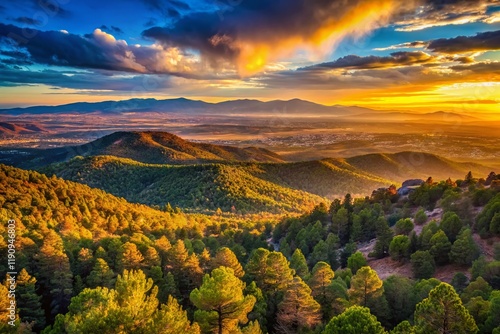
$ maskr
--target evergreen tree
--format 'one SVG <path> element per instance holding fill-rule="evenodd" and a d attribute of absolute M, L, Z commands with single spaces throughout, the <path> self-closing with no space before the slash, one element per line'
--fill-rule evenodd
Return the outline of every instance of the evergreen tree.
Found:
<path fill-rule="evenodd" d="M 451 249 L 451 244 L 446 235 L 442 230 L 440 230 L 434 234 L 430 241 L 431 249 L 430 247 L 430 252 L 434 259 L 437 264 L 441 265 L 445 264 L 449 262 L 449 253 Z"/>
<path fill-rule="evenodd" d="M 450 242 L 452 243 L 455 241 L 463 226 L 463 224 L 459 216 L 454 212 L 446 212 L 443 217 L 440 224 L 440 228 L 444 231 Z"/>
<path fill-rule="evenodd" d="M 219 334 L 231 333 L 237 329 L 239 324 L 244 324 L 248 322 L 247 315 L 252 309 L 256 301 L 255 297 L 250 295 L 246 296 L 243 295 L 244 283 L 234 275 L 234 271 L 230 268 L 224 267 L 220 267 L 213 270 L 211 275 L 205 275 L 201 287 L 192 291 L 190 295 L 191 302 L 199 309 L 195 313 L 195 318 L 204 331 L 213 331 Z"/>
<path fill-rule="evenodd" d="M 377 221 L 377 241 L 374 248 L 374 252 L 373 256 L 377 258 L 383 258 L 389 254 L 389 246 L 394 234 L 393 233 L 387 222 L 385 218 L 379 218 Z"/>
<path fill-rule="evenodd" d="M 242 278 L 245 272 L 244 271 L 236 256 L 233 251 L 226 247 L 221 247 L 217 252 L 214 258 L 211 266 L 213 269 L 217 268 L 221 266 L 227 267 L 233 269 L 235 277 Z"/>
<path fill-rule="evenodd" d="M 461 297 L 464 303 L 466 303 L 470 300 L 475 297 L 480 297 L 485 300 L 488 300 L 493 289 L 483 278 L 479 276 L 476 280 L 470 283 L 463 291 Z"/>
<path fill-rule="evenodd" d="M 147 333 L 152 320 L 158 311 L 157 288 L 153 286 L 153 281 L 145 276 L 142 271 L 130 271 L 125 270 L 123 274 L 118 276 L 115 285 L 115 289 L 111 289 L 100 287 L 93 289 L 84 289 L 80 294 L 73 298 L 67 314 L 58 314 L 55 324 L 43 332 L 47 334 L 70 333 L 137 333 L 142 332 Z"/>
<path fill-rule="evenodd" d="M 414 310 L 415 304 L 415 300 L 413 288 L 413 283 L 409 278 L 392 275 L 383 281 L 384 295 L 387 301 L 391 317 L 390 318 L 390 324 L 394 326 L 405 320 L 410 318 Z"/>
<path fill-rule="evenodd" d="M 498 291 L 493 291 L 489 299 L 490 306 L 488 314 L 488 316 L 485 322 L 484 328 L 485 332 L 492 331 L 495 329 L 500 327 L 500 291 L 496 290 Z"/>
<path fill-rule="evenodd" d="M 341 207 L 332 217 L 332 232 L 336 234 L 340 239 L 340 240 L 343 245 L 349 238 L 349 213 L 347 208 Z"/>
<path fill-rule="evenodd" d="M 320 306 L 311 295 L 311 289 L 304 283 L 300 277 L 296 276 L 289 285 L 284 295 L 283 300 L 278 306 L 277 323 L 277 330 L 284 333 L 297 332 L 304 328 L 312 328 L 319 324 L 321 320 Z"/>
<path fill-rule="evenodd" d="M 143 264 L 145 268 L 149 268 L 157 266 L 161 266 L 161 260 L 157 250 L 153 247 L 149 246 L 149 248 L 148 246 L 144 255 L 144 259 Z"/>
<path fill-rule="evenodd" d="M 136 243 L 126 242 L 123 246 L 123 252 L 121 255 L 119 263 L 120 263 L 120 268 L 129 269 L 127 270 L 134 269 L 140 269 L 143 265 L 144 258 L 142 254 L 138 249 Z"/>
<path fill-rule="evenodd" d="M 429 293 L 429 297 L 425 299 L 417 305 L 414 316 L 416 329 L 418 333 L 432 334 L 435 333 L 452 333 L 456 334 L 467 333 L 477 333 L 478 329 L 474 320 L 462 303 L 458 295 L 455 291 L 452 286 L 446 283 L 441 283 Z"/>
<path fill-rule="evenodd" d="M 271 252 L 268 256 L 266 262 L 266 269 L 263 282 L 262 290 L 272 294 L 278 291 L 285 291 L 288 285 L 293 277 L 293 270 L 290 268 L 289 263 L 282 253 L 278 252 Z"/>
<path fill-rule="evenodd" d="M 385 334 L 385 330 L 375 316 L 371 314 L 369 308 L 357 306 L 352 306 L 346 310 L 346 311 L 330 320 L 322 334 Z"/>
<path fill-rule="evenodd" d="M 246 295 L 251 295 L 256 298 L 256 302 L 251 312 L 247 316 L 250 321 L 255 321 L 259 323 L 259 328 L 261 327 L 265 328 L 267 324 L 266 314 L 267 312 L 267 304 L 266 299 L 261 289 L 257 287 L 255 281 L 252 281 L 245 289 L 244 291 Z"/>
<path fill-rule="evenodd" d="M 390 253 L 392 259 L 398 261 L 404 261 L 408 259 L 409 255 L 410 245 L 411 245 L 410 240 L 407 235 L 396 235 L 392 240 L 389 247 L 389 255 Z"/>
<path fill-rule="evenodd" d="M 354 275 L 361 268 L 367 265 L 367 261 L 366 259 L 360 251 L 357 251 L 348 258 L 347 263 L 347 267 L 350 268 Z"/>
<path fill-rule="evenodd" d="M 416 213 L 414 219 L 415 224 L 420 225 L 424 224 L 427 220 L 428 218 L 426 214 L 424 209 L 422 208 L 420 208 Z"/>
<path fill-rule="evenodd" d="M 101 258 L 97 258 L 94 266 L 92 270 L 86 280 L 88 286 L 92 288 L 99 286 L 110 287 L 114 285 L 113 276 L 114 278 L 114 273 L 109 267 L 105 260 Z"/>
<path fill-rule="evenodd" d="M 412 230 L 413 232 L 414 226 L 414 225 L 411 220 L 412 219 L 406 218 L 404 219 L 400 219 L 395 225 L 395 234 L 398 235 L 409 235 Z"/>
<path fill-rule="evenodd" d="M 411 255 L 411 262 L 413 270 L 413 273 L 416 278 L 430 278 L 434 274 L 435 268 L 435 263 L 434 258 L 429 251 L 418 251 Z"/>
<path fill-rule="evenodd" d="M 44 291 L 45 301 L 50 301 L 51 315 L 54 316 L 60 313 L 64 313 L 69 305 L 71 296 L 73 292 L 72 288 L 73 278 L 68 257 L 65 252 L 62 239 L 55 231 L 49 230 L 44 239 L 43 244 L 38 255 L 39 265 L 40 280 L 43 286 L 42 291 Z"/>
<path fill-rule="evenodd" d="M 191 324 L 187 316 L 187 312 L 183 310 L 174 297 L 169 296 L 166 304 L 162 305 L 160 310 L 156 312 L 151 321 L 150 326 L 143 332 L 147 333 L 168 334 L 200 334 L 200 329 L 197 323 Z"/>
<path fill-rule="evenodd" d="M 296 274 L 303 279 L 308 275 L 309 275 L 309 268 L 308 268 L 306 260 L 302 252 L 297 248 L 293 253 L 293 254 L 290 260 L 290 268 L 294 269 Z"/>
<path fill-rule="evenodd" d="M 382 296 L 384 291 L 383 287 L 383 283 L 380 279 L 377 274 L 373 269 L 368 266 L 366 266 L 359 269 L 357 273 L 352 277 L 351 282 L 351 287 L 349 290 L 349 296 L 351 301 L 356 304 L 363 306 L 367 306 L 369 301 Z"/>
<path fill-rule="evenodd" d="M 180 292 L 178 288 L 178 286 L 172 273 L 170 272 L 165 275 L 165 294 L 173 296 L 175 298 L 180 298 Z"/>
<path fill-rule="evenodd" d="M 391 334 L 414 334 L 417 332 L 416 331 L 415 327 L 411 325 L 409 321 L 405 320 L 404 320 L 395 327 L 388 333 Z"/>
<path fill-rule="evenodd" d="M 264 278 L 266 273 L 267 267 L 267 260 L 270 253 L 267 249 L 261 248 L 257 248 L 259 249 L 254 250 L 251 255 L 246 265 L 245 270 L 251 280 L 255 280 L 258 286 L 262 288 L 264 285 Z"/>
<path fill-rule="evenodd" d="M 324 316 L 331 314 L 331 301 L 332 303 L 329 287 L 335 275 L 329 264 L 325 262 L 318 262 L 314 267 L 312 271 L 312 275 L 308 281 L 308 285 L 309 285 L 312 291 L 312 295 L 315 299 L 321 305 Z"/>
<path fill-rule="evenodd" d="M 21 321 L 23 322 L 32 323 L 35 330 L 39 330 L 43 328 L 45 324 L 45 315 L 40 303 L 41 297 L 36 294 L 36 287 L 35 289 L 36 278 L 29 275 L 24 267 L 16 278 L 16 293 L 19 298 L 16 299 L 18 313 Z"/>
<path fill-rule="evenodd" d="M 449 256 L 450 260 L 455 263 L 465 265 L 471 265 L 473 261 L 479 257 L 480 251 L 473 238 L 472 237 L 472 233 L 470 229 L 464 229 L 458 236 L 451 248 Z"/>

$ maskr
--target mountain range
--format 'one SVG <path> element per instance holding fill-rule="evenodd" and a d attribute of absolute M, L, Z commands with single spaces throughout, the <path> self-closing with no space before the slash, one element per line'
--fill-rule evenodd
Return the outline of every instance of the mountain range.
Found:
<path fill-rule="evenodd" d="M 67 114 L 75 113 L 80 114 L 98 113 L 106 115 L 107 114 L 159 112 L 178 114 L 191 114 L 208 115 L 212 114 L 223 115 L 271 115 L 275 114 L 298 115 L 308 115 L 367 119 L 376 118 L 383 114 L 389 120 L 399 121 L 404 120 L 427 120 L 454 121 L 458 117 L 463 121 L 474 121 L 479 120 L 474 117 L 456 113 L 440 111 L 421 114 L 395 111 L 380 111 L 357 106 L 351 106 L 333 105 L 329 106 L 298 99 L 264 101 L 249 99 L 230 100 L 216 103 L 212 103 L 196 100 L 181 98 L 159 100 L 152 98 L 143 99 L 136 98 L 122 101 L 80 102 L 55 106 L 34 106 L 23 108 L 0 109 L 0 114 L 8 115 Z"/>

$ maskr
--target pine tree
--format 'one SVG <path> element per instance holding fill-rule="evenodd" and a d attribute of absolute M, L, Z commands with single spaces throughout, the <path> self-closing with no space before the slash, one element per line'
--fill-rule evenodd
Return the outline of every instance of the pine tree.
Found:
<path fill-rule="evenodd" d="M 122 268 L 130 270 L 131 269 L 140 269 L 143 265 L 144 258 L 142 254 L 138 249 L 136 243 L 126 242 L 123 246 L 123 252 L 120 258 L 120 263 Z"/>
<path fill-rule="evenodd" d="M 389 246 L 394 234 L 384 218 L 379 218 L 377 221 L 377 227 L 376 231 L 377 237 L 377 242 L 376 242 L 373 255 L 377 258 L 383 258 L 389 254 Z"/>
<path fill-rule="evenodd" d="M 59 313 L 64 313 L 69 305 L 72 292 L 73 278 L 68 257 L 65 252 L 62 239 L 55 231 L 49 230 L 45 236 L 43 244 L 38 255 L 39 265 L 40 280 L 43 286 L 44 296 L 50 301 L 51 313 L 54 316 Z"/>
<path fill-rule="evenodd" d="M 174 297 L 175 298 L 180 298 L 180 292 L 179 290 L 173 274 L 170 272 L 165 275 L 165 293 Z"/>
<path fill-rule="evenodd" d="M 251 280 L 254 280 L 260 288 L 264 288 L 264 280 L 267 268 L 267 260 L 270 253 L 267 249 L 262 248 L 258 248 L 252 252 L 251 256 L 247 262 L 245 269 Z"/>
<path fill-rule="evenodd" d="M 449 253 L 451 249 L 451 244 L 446 235 L 442 230 L 437 231 L 432 237 L 430 241 L 431 249 L 430 247 L 430 252 L 434 258 L 436 264 L 442 265 L 448 263 L 449 259 Z"/>
<path fill-rule="evenodd" d="M 446 212 L 443 217 L 440 224 L 440 228 L 444 231 L 450 242 L 452 243 L 455 241 L 463 226 L 463 224 L 459 216 L 454 212 Z"/>
<path fill-rule="evenodd" d="M 455 263 L 460 264 L 467 265 L 471 265 L 473 261 L 477 259 L 480 255 L 480 251 L 474 240 L 470 229 L 464 229 L 458 236 L 451 248 L 449 255 L 450 260 Z"/>
<path fill-rule="evenodd" d="M 322 334 L 386 334 L 385 330 L 375 316 L 371 314 L 369 308 L 357 306 L 351 306 L 346 311 L 330 320 Z"/>
<path fill-rule="evenodd" d="M 432 334 L 445 333 L 461 334 L 472 333 L 477 333 L 478 329 L 474 320 L 462 303 L 458 295 L 455 291 L 452 286 L 446 283 L 441 283 L 429 293 L 429 297 L 425 299 L 417 305 L 414 316 L 415 320 L 415 324 L 418 333 Z"/>
<path fill-rule="evenodd" d="M 296 274 L 303 279 L 309 274 L 309 268 L 308 268 L 306 260 L 303 254 L 299 248 L 296 248 L 290 260 L 290 267 L 295 270 Z"/>
<path fill-rule="evenodd" d="M 299 331 L 304 328 L 312 328 L 319 324 L 321 320 L 320 306 L 311 295 L 311 289 L 304 283 L 300 277 L 296 276 L 289 285 L 284 295 L 283 301 L 278 305 L 277 324 L 276 328 L 279 332 L 288 333 L 294 333 Z"/>
<path fill-rule="evenodd" d="M 47 334 L 72 333 L 166 333 L 170 334 L 199 333 L 198 325 L 190 325 L 185 312 L 180 308 L 175 299 L 171 298 L 158 310 L 157 287 L 153 286 L 153 279 L 147 279 L 142 271 L 125 271 L 117 278 L 114 289 L 100 287 L 93 289 L 84 289 L 80 294 L 73 298 L 67 314 L 57 316 L 55 323 L 43 332 Z"/>
<path fill-rule="evenodd" d="M 169 296 L 166 304 L 162 305 L 160 310 L 154 316 L 146 332 L 147 333 L 170 334 L 200 334 L 201 332 L 197 323 L 191 324 L 187 316 L 187 312 L 183 310 L 174 297 Z"/>
<path fill-rule="evenodd" d="M 113 276 L 114 278 L 114 273 L 109 267 L 105 260 L 101 258 L 97 258 L 94 266 L 92 270 L 86 280 L 87 285 L 92 288 L 99 286 L 108 287 L 112 287 L 114 284 Z"/>
<path fill-rule="evenodd" d="M 20 320 L 23 322 L 33 323 L 34 329 L 39 330 L 43 329 L 45 322 L 45 315 L 40 303 L 41 297 L 36 294 L 36 287 L 35 289 L 36 278 L 29 275 L 27 271 L 23 268 L 16 279 L 17 286 L 16 287 L 16 294 L 20 297 L 16 299 Z"/>
<path fill-rule="evenodd" d="M 369 301 L 379 297 L 383 294 L 383 283 L 380 279 L 375 271 L 368 266 L 366 266 L 359 269 L 357 273 L 352 277 L 351 282 L 351 287 L 349 290 L 349 296 L 351 301 L 356 304 L 363 306 L 367 306 Z"/>
<path fill-rule="evenodd" d="M 389 247 L 389 252 L 392 259 L 396 261 L 403 261 L 407 260 L 409 256 L 409 252 L 411 243 L 409 238 L 405 235 L 396 235 L 392 240 Z"/>
<path fill-rule="evenodd" d="M 211 264 L 212 270 L 221 266 L 227 267 L 233 269 L 235 276 L 241 279 L 245 273 L 243 269 L 236 256 L 232 250 L 226 247 L 221 247 L 217 252 Z"/>
<path fill-rule="evenodd" d="M 238 328 L 238 324 L 244 324 L 248 322 L 247 315 L 252 309 L 256 301 L 254 296 L 244 296 L 243 291 L 245 284 L 235 276 L 232 268 L 220 267 L 213 270 L 211 275 L 205 275 L 201 286 L 191 292 L 190 297 L 191 301 L 198 309 L 195 313 L 195 318 L 203 330 L 208 332 L 213 331 L 219 334 L 231 333 Z"/>
<path fill-rule="evenodd" d="M 145 268 L 150 268 L 156 266 L 160 266 L 161 264 L 161 260 L 159 255 L 157 251 L 154 247 L 148 247 L 144 255 L 144 260 L 143 265 L 144 263 Z"/>
<path fill-rule="evenodd" d="M 318 301 L 322 308 L 324 318 L 331 313 L 331 309 L 332 297 L 329 287 L 335 275 L 329 264 L 325 262 L 318 262 L 314 267 L 312 271 L 312 275 L 308 281 L 308 285 L 309 285 L 312 291 L 312 296 Z"/>
<path fill-rule="evenodd" d="M 435 270 L 435 263 L 434 258 L 429 251 L 418 251 L 411 255 L 411 260 L 413 271 L 414 276 L 421 279 L 424 278 L 431 278 Z"/>
<path fill-rule="evenodd" d="M 293 278 L 293 271 L 290 267 L 288 261 L 282 253 L 278 252 L 271 252 L 268 256 L 266 262 L 266 269 L 264 277 L 262 289 L 268 293 L 273 294 L 278 291 L 285 291 L 288 285 Z"/>
<path fill-rule="evenodd" d="M 347 263 L 347 267 L 350 268 L 354 275 L 361 268 L 367 265 L 367 261 L 366 259 L 360 251 L 357 251 L 348 258 Z"/>

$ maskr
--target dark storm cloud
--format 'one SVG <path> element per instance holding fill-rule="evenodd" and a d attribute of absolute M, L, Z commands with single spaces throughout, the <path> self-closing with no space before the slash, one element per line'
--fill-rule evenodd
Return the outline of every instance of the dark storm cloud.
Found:
<path fill-rule="evenodd" d="M 99 28 L 102 30 L 112 34 L 122 34 L 125 32 L 120 28 L 112 25 L 108 27 L 107 25 L 103 25 Z"/>
<path fill-rule="evenodd" d="M 159 45 L 145 46 L 131 46 L 122 40 L 116 40 L 114 36 L 97 28 L 93 33 L 82 36 L 59 31 L 43 31 L 32 29 L 24 29 L 11 25 L 0 24 L 0 46 L 8 46 L 4 49 L 15 49 L 17 53 L 13 53 L 9 57 L 23 59 L 27 57 L 34 63 L 82 68 L 154 74 L 168 74 L 188 78 L 210 78 L 217 75 L 217 73 L 209 72 L 204 64 L 193 60 L 192 56 L 184 53 L 177 49 L 168 49 Z"/>
<path fill-rule="evenodd" d="M 452 54 L 457 53 L 494 50 L 500 50 L 500 30 L 487 32 L 479 33 L 474 36 L 460 36 L 453 38 L 432 40 L 428 45 L 427 49 L 435 52 Z"/>
<path fill-rule="evenodd" d="M 16 18 L 12 21 L 19 23 L 36 26 L 39 26 L 43 23 L 39 20 L 37 20 L 33 18 L 23 16 L 21 17 Z"/>
<path fill-rule="evenodd" d="M 181 15 L 180 11 L 186 11 L 191 9 L 189 5 L 183 1 L 171 0 L 142 0 L 143 3 L 149 8 L 154 11 L 161 13 L 163 16 L 175 18 L 179 18 Z"/>
<path fill-rule="evenodd" d="M 384 68 L 400 66 L 405 66 L 417 64 L 423 64 L 437 62 L 437 58 L 421 51 L 414 52 L 395 52 L 390 54 L 390 56 L 368 56 L 362 57 L 354 55 L 349 55 L 338 59 L 332 62 L 327 62 L 299 69 L 311 71 L 317 70 L 340 69 L 367 69 Z"/>
<path fill-rule="evenodd" d="M 0 24 L 0 38 L 8 38 L 18 46 L 26 48 L 33 61 L 43 64 L 80 67 L 85 68 L 92 68 L 116 70 L 127 70 L 121 67 L 114 61 L 113 57 L 88 39 L 83 38 L 77 35 L 64 33 L 57 31 L 43 31 L 32 29 L 27 30 L 11 25 Z"/>
<path fill-rule="evenodd" d="M 19 67 L 14 69 L 0 66 L 0 86 L 5 86 L 9 87 L 16 86 L 23 86 L 29 84 L 40 84 L 62 88 L 91 90 L 132 91 L 163 90 L 171 87 L 170 79 L 168 77 L 156 76 L 137 75 L 125 78 L 114 76 L 110 73 L 96 71 L 94 72 L 76 72 L 74 71 L 62 72 L 50 70 L 38 71 L 29 71 L 23 70 Z"/>

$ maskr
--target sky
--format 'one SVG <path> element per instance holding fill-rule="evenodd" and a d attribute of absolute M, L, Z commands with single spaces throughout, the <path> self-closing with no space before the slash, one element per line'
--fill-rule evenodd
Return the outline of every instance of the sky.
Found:
<path fill-rule="evenodd" d="M 149 97 L 161 99 L 183 97 L 213 102 L 244 98 L 266 100 L 298 98 L 329 105 L 356 105 L 378 109 L 428 112 L 440 110 L 469 113 L 478 112 L 500 113 L 500 0 L 180 0 L 17 0 L 0 3 L 0 108 L 36 105 L 56 105 L 80 101 L 97 101 Z"/>

